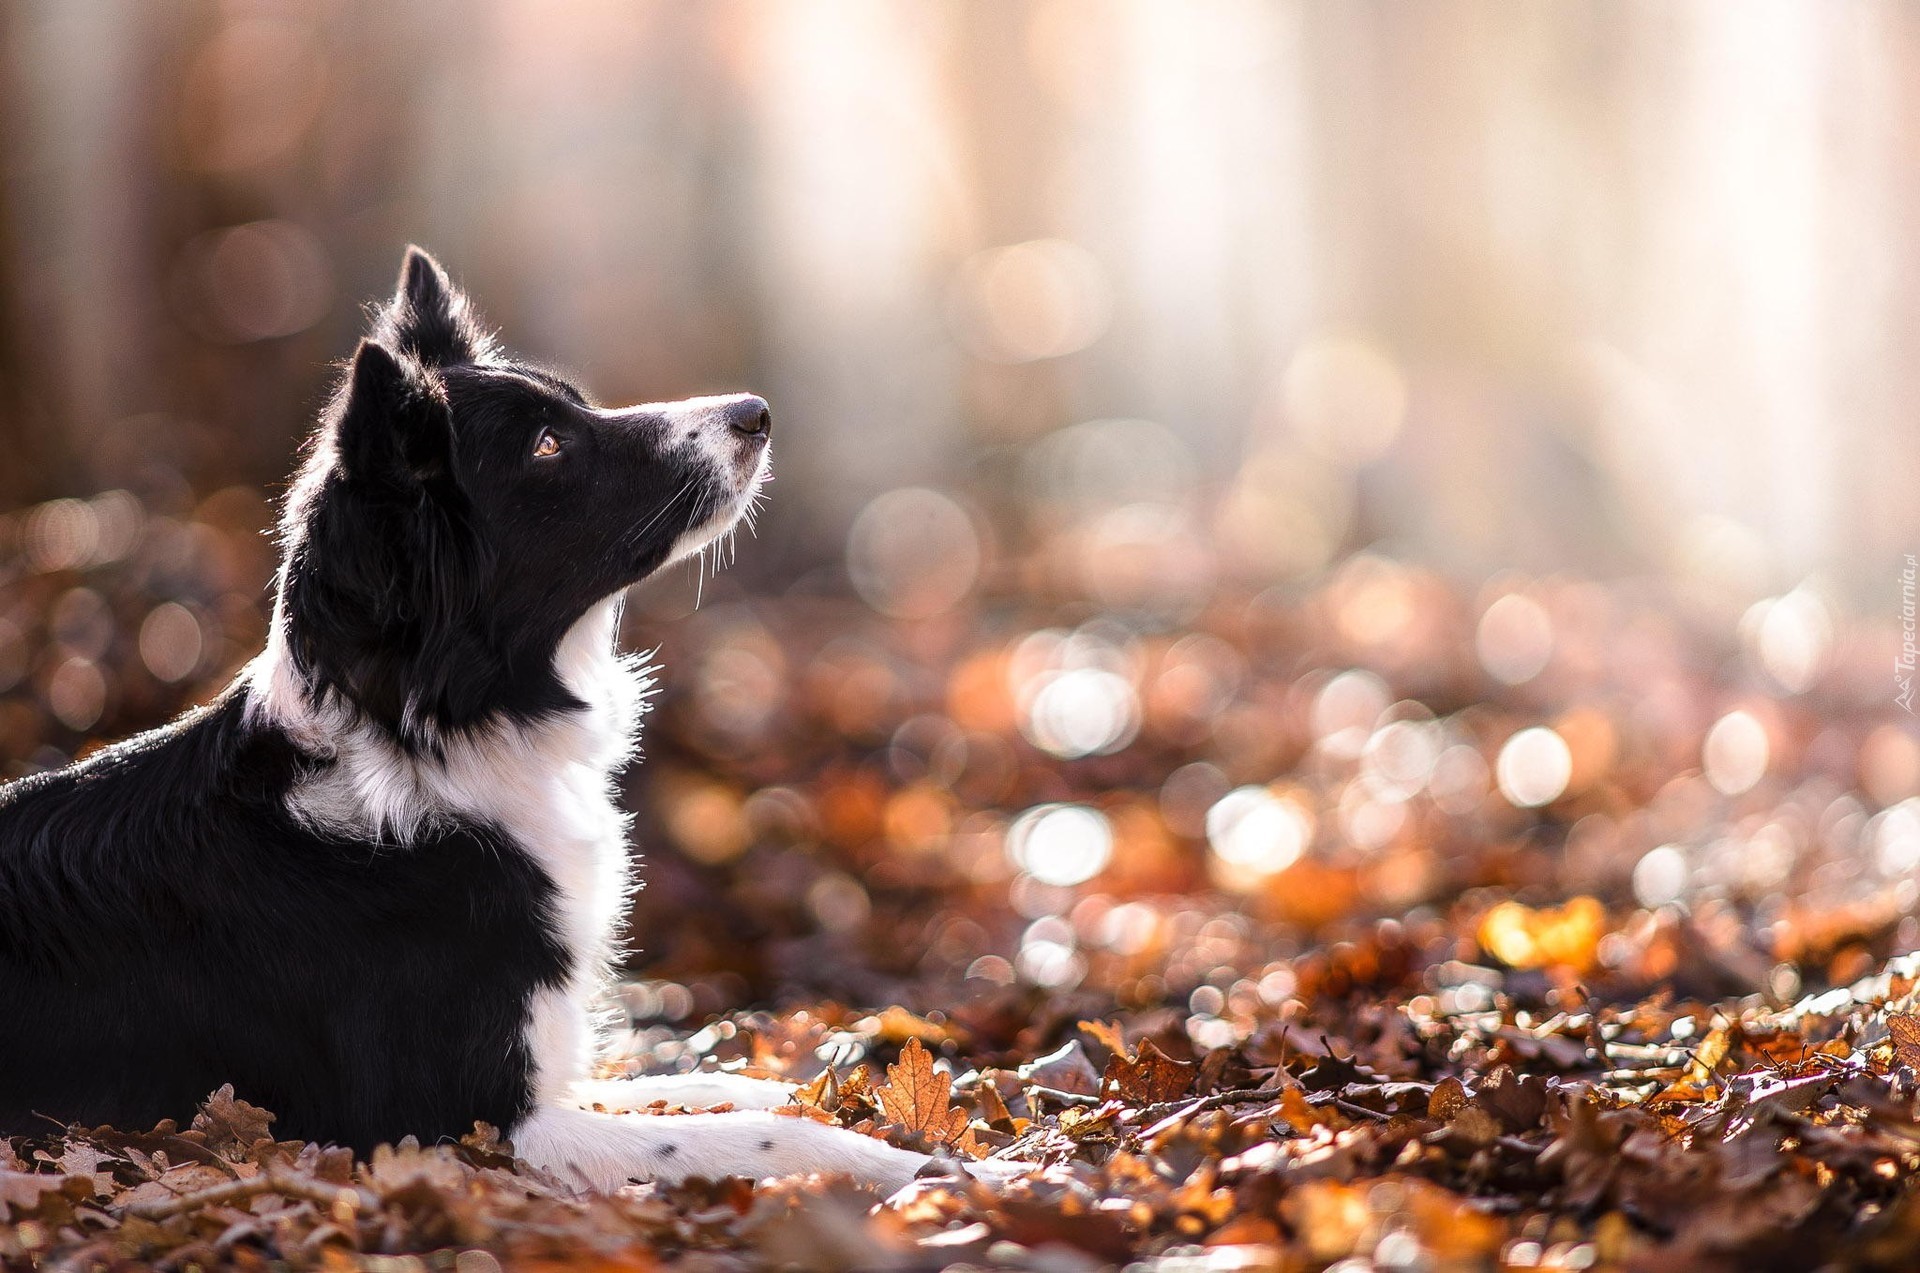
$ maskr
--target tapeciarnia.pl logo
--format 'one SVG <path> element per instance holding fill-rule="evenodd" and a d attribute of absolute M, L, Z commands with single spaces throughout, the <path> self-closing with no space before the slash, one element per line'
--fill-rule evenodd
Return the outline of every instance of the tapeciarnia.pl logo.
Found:
<path fill-rule="evenodd" d="M 1901 605 L 1900 609 L 1901 645 L 1896 657 L 1894 672 L 1896 691 L 1896 703 L 1911 715 L 1914 711 L 1916 656 L 1916 554 L 1907 554 L 1900 578 Z"/>

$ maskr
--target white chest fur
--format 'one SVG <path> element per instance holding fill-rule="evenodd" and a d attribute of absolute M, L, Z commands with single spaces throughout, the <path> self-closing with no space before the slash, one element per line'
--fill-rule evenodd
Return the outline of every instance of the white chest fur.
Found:
<path fill-rule="evenodd" d="M 255 706 L 313 750 L 331 754 L 334 763 L 290 796 L 293 813 L 312 825 L 401 846 L 454 819 L 485 821 L 507 833 L 547 874 L 556 890 L 551 929 L 571 958 L 566 985 L 536 993 L 527 1011 L 536 1100 L 554 1100 L 589 1073 L 596 1041 L 593 1007 L 620 952 L 619 929 L 634 884 L 627 846 L 628 817 L 618 807 L 614 778 L 631 755 L 650 680 L 639 660 L 615 653 L 619 597 L 596 606 L 569 631 L 555 654 L 561 679 L 586 708 L 533 725 L 497 724 L 450 739 L 439 757 L 408 756 L 372 726 L 335 706 L 316 710 L 307 703 L 279 639 L 273 640 L 250 674 Z"/>

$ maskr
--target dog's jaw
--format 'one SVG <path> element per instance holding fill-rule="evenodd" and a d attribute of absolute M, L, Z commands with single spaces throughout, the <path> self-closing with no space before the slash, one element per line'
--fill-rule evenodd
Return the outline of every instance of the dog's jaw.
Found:
<path fill-rule="evenodd" d="M 760 445 L 752 466 L 742 466 L 736 456 L 726 453 L 727 439 L 701 438 L 691 444 L 699 446 L 712 470 L 719 474 L 730 474 L 731 493 L 713 514 L 681 534 L 669 550 L 663 566 L 680 561 L 700 551 L 734 528 L 747 513 L 771 475 L 771 444 Z"/>

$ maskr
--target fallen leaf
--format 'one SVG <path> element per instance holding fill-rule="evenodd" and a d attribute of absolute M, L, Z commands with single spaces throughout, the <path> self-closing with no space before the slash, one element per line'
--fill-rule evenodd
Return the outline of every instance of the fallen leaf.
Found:
<path fill-rule="evenodd" d="M 1124 1055 L 1127 1051 L 1122 1030 L 1118 1023 L 1093 1020 L 1081 1020 L 1077 1027 L 1116 1055 Z"/>
<path fill-rule="evenodd" d="M 948 1080 L 934 1069 L 931 1056 L 917 1038 L 908 1040 L 898 1061 L 887 1067 L 887 1082 L 875 1090 L 881 1108 L 890 1123 L 910 1132 L 920 1133 L 939 1144 L 952 1145 L 966 1132 L 968 1121 L 966 1113 L 950 1104 L 951 1088 Z"/>
<path fill-rule="evenodd" d="M 857 1028 L 879 1041 L 887 1043 L 902 1043 L 911 1040 L 933 1043 L 945 1043 L 953 1040 L 953 1032 L 949 1027 L 926 1019 L 896 1005 L 890 1005 L 876 1015 L 862 1020 Z"/>
<path fill-rule="evenodd" d="M 981 1118 L 993 1129 L 1011 1134 L 1016 1131 L 1013 1117 L 997 1087 L 989 1078 L 979 1084 L 976 1100 Z"/>
<path fill-rule="evenodd" d="M 1101 1075 L 1094 1068 L 1079 1040 L 1070 1040 L 1056 1050 L 1020 1067 L 1017 1072 L 1021 1079 L 1060 1091 L 1089 1096 L 1098 1095 Z"/>
<path fill-rule="evenodd" d="M 210 1095 L 188 1129 L 202 1135 L 208 1148 L 219 1153 L 233 1153 L 247 1150 L 260 1140 L 270 1139 L 270 1127 L 275 1118 L 271 1113 L 236 1097 L 233 1085 L 226 1084 Z"/>
<path fill-rule="evenodd" d="M 1129 1058 L 1118 1051 L 1109 1062 L 1103 1077 L 1105 1088 L 1126 1100 L 1143 1105 L 1161 1104 L 1179 1098 L 1191 1088 L 1196 1068 L 1192 1063 L 1178 1061 L 1168 1056 L 1150 1039 L 1142 1039 L 1134 1056 Z"/>
<path fill-rule="evenodd" d="M 1898 1064 L 1913 1073 L 1920 1074 L 1920 1017 L 1902 1013 L 1888 1013 L 1887 1025 L 1893 1041 L 1895 1059 Z"/>
<path fill-rule="evenodd" d="M 1477 931 L 1480 947 L 1510 967 L 1525 969 L 1561 966 L 1581 973 L 1591 968 L 1596 959 L 1599 941 L 1605 932 L 1606 910 L 1594 897 L 1579 896 L 1558 907 L 1536 909 L 1514 901 L 1502 902 L 1488 910 Z"/>
<path fill-rule="evenodd" d="M 1463 1084 L 1456 1078 L 1448 1076 L 1435 1085 L 1429 1099 L 1428 1111 L 1430 1116 L 1442 1120 L 1450 1119 L 1469 1103 L 1469 1095 Z"/>

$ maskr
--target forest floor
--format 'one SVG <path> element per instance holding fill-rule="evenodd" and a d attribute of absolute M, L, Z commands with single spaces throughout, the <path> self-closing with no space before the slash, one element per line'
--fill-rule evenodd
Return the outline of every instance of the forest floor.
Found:
<path fill-rule="evenodd" d="M 0 1263 L 22 1267 L 612 1268 L 1308 1270 L 1906 1268 L 1920 1266 L 1920 971 L 1915 870 L 1920 863 L 1920 737 L 1885 692 L 1885 634 L 1842 632 L 1802 596 L 1719 627 L 1664 595 L 1551 579 L 1466 596 L 1416 569 L 1363 557 L 1309 590 L 1214 597 L 1176 618 L 1125 622 L 1062 601 L 1023 599 L 914 621 L 883 621 L 849 601 L 720 599 L 672 625 L 664 689 L 630 793 L 648 862 L 623 1002 L 632 1025 L 611 1073 L 723 1067 L 802 1083 L 793 1111 L 922 1149 L 1032 1165 L 1008 1187 L 932 1176 L 887 1199 L 842 1180 L 714 1181 L 580 1199 L 523 1166 L 487 1127 L 455 1146 L 400 1146 L 370 1159 L 274 1138 L 269 1114 L 224 1091 L 188 1127 L 74 1129 L 0 1144 Z M 87 731 L 51 725 L 30 681 L 0 705 L 9 756 L 84 750 Z M 122 652 L 122 710 L 92 732 L 135 727 L 174 703 Z M 55 614 L 75 579 L 11 582 L 17 614 Z M 151 599 L 109 580 L 82 581 L 129 632 Z"/>

